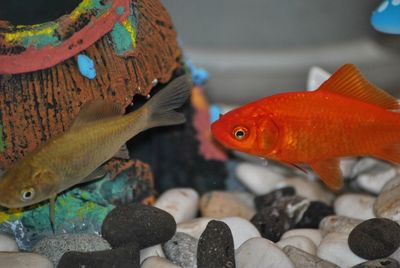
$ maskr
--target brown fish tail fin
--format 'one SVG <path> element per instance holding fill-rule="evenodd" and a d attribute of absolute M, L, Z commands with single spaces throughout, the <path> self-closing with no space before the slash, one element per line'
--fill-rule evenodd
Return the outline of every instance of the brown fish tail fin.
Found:
<path fill-rule="evenodd" d="M 400 105 L 396 98 L 395 98 L 384 91 L 373 85 L 364 78 L 361 74 L 357 67 L 351 64 L 346 64 L 341 67 L 326 81 L 321 85 L 317 92 L 322 91 L 333 93 L 359 100 L 364 102 L 376 105 L 389 110 L 393 110 L 400 109 Z"/>
<path fill-rule="evenodd" d="M 373 154 L 374 157 L 393 163 L 399 165 L 400 163 L 400 143 L 397 143 L 385 148 L 384 148 L 377 152 Z"/>
<path fill-rule="evenodd" d="M 326 160 L 325 160 L 313 163 L 311 166 L 315 173 L 319 175 L 321 179 L 330 189 L 335 190 L 339 190 L 343 185 L 343 180 L 341 175 L 341 171 L 339 165 L 339 160 L 337 159 L 328 159 Z"/>
<path fill-rule="evenodd" d="M 160 126 L 172 125 L 181 124 L 185 122 L 185 118 L 183 114 L 176 112 L 175 110 L 183 105 L 190 95 L 192 87 L 192 83 L 186 75 L 175 79 L 171 82 L 163 89 L 150 99 L 143 107 L 147 112 L 147 117 L 146 128 L 150 128 Z"/>

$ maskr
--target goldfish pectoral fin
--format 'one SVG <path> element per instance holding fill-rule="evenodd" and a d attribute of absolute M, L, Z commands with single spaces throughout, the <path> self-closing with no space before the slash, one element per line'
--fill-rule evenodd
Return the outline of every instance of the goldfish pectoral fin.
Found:
<path fill-rule="evenodd" d="M 328 159 L 321 161 L 317 162 L 310 164 L 310 165 L 316 174 L 318 174 L 321 179 L 330 189 L 335 190 L 339 190 L 343 185 L 343 181 L 339 164 L 339 160 L 337 159 Z"/>
<path fill-rule="evenodd" d="M 377 105 L 383 108 L 391 110 L 399 109 L 400 105 L 397 99 L 380 89 L 368 82 L 361 74 L 357 67 L 351 64 L 346 64 L 341 67 L 326 81 L 321 85 L 318 91 L 325 91 L 349 97 L 365 102 Z"/>
<path fill-rule="evenodd" d="M 122 159 L 126 159 L 126 160 L 130 159 L 129 151 L 126 145 L 125 143 L 113 157 L 116 158 Z"/>
<path fill-rule="evenodd" d="M 106 175 L 108 171 L 107 170 L 104 166 L 101 166 L 95 170 L 81 181 L 80 183 L 84 183 L 88 182 L 102 178 Z"/>
<path fill-rule="evenodd" d="M 396 164 L 400 164 L 400 144 L 394 144 L 390 146 L 385 148 L 384 148 L 377 152 L 372 155 L 373 156 L 380 159 Z"/>
<path fill-rule="evenodd" d="M 293 167 L 301 171 L 306 174 L 308 174 L 307 170 L 300 166 L 296 164 L 288 162 L 281 161 L 281 162 L 290 167 Z"/>
<path fill-rule="evenodd" d="M 52 195 L 49 200 L 50 201 L 49 206 L 49 210 L 50 222 L 53 233 L 54 235 L 55 233 L 55 203 L 57 195 L 55 194 L 56 195 Z"/>
<path fill-rule="evenodd" d="M 79 113 L 75 119 L 73 123 L 71 128 L 79 127 L 88 123 L 112 117 L 120 116 L 124 114 L 125 110 L 123 106 L 118 103 L 113 102 L 100 99 L 91 101 L 84 104 L 81 108 Z"/>
<path fill-rule="evenodd" d="M 175 110 L 183 105 L 190 96 L 192 87 L 192 83 L 188 76 L 184 75 L 173 80 L 163 89 L 151 98 L 142 108 L 146 110 L 148 116 L 146 124 L 145 129 L 153 127 L 171 125 L 181 124 L 185 122 L 185 116 L 182 114 L 175 111 Z"/>

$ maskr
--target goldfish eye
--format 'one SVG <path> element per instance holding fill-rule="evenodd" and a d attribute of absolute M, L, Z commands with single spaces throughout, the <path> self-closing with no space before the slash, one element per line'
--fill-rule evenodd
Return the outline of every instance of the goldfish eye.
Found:
<path fill-rule="evenodd" d="M 35 195 L 35 190 L 32 188 L 28 188 L 30 189 L 23 190 L 21 193 L 21 197 L 23 201 L 27 201 L 33 199 Z"/>
<path fill-rule="evenodd" d="M 246 128 L 240 127 L 236 127 L 233 132 L 234 135 L 237 140 L 242 140 L 247 137 L 247 132 L 248 132 Z"/>

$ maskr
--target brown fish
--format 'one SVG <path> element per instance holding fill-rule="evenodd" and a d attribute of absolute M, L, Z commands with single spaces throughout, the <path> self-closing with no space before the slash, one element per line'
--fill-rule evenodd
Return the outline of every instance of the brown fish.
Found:
<path fill-rule="evenodd" d="M 181 76 L 171 82 L 163 89 L 148 101 L 138 110 L 124 116 L 124 107 L 102 100 L 98 100 L 83 106 L 81 110 L 70 129 L 63 133 L 50 139 L 45 144 L 34 151 L 12 167 L 0 179 L 0 205 L 9 208 L 16 208 L 28 206 L 45 200 L 50 199 L 50 213 L 52 224 L 54 221 L 54 201 L 57 194 L 75 185 L 101 177 L 105 172 L 101 165 L 116 154 L 119 150 L 128 140 L 144 130 L 154 127 L 170 125 L 181 124 L 185 122 L 184 115 L 173 110 L 182 106 L 190 94 L 192 85 L 186 76 Z"/>

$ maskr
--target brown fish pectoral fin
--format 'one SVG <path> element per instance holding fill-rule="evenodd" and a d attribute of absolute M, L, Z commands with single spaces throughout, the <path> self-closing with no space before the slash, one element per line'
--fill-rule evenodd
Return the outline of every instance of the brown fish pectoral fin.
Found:
<path fill-rule="evenodd" d="M 339 190 L 343 185 L 343 181 L 339 165 L 339 160 L 334 158 L 332 159 L 328 159 L 310 164 L 311 167 L 314 171 L 329 188 L 333 190 Z"/>
<path fill-rule="evenodd" d="M 55 203 L 57 196 L 57 194 L 55 194 L 51 196 L 49 200 L 49 210 L 50 222 L 53 233 L 54 235 L 55 233 Z"/>
<path fill-rule="evenodd" d="M 122 145 L 118 152 L 112 157 L 114 158 L 129 160 L 130 158 L 129 151 L 126 144 Z"/>
<path fill-rule="evenodd" d="M 106 175 L 108 171 L 107 170 L 104 166 L 101 166 L 95 170 L 81 181 L 80 183 L 84 183 L 88 182 L 102 178 Z"/>
<path fill-rule="evenodd" d="M 388 147 L 386 147 L 375 153 L 371 156 L 387 161 L 388 161 L 395 164 L 400 164 L 400 143 L 396 143 L 398 144 L 394 144 Z"/>

